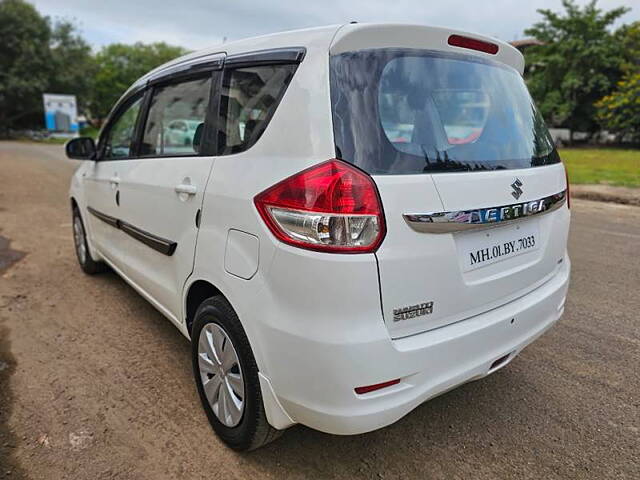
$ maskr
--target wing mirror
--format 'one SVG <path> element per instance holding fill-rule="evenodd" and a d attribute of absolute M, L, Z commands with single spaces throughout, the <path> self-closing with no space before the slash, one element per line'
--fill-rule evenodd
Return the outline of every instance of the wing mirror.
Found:
<path fill-rule="evenodd" d="M 71 159 L 90 160 L 95 160 L 96 146 L 94 140 L 89 137 L 78 137 L 80 138 L 75 138 L 67 142 L 65 146 L 65 150 L 67 157 Z"/>

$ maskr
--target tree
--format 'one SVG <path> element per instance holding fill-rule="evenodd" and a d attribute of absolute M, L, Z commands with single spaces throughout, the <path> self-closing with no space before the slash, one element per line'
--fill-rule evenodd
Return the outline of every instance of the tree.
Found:
<path fill-rule="evenodd" d="M 640 139 L 640 71 L 627 73 L 617 85 L 616 90 L 609 95 L 602 98 L 596 105 L 598 109 L 598 117 L 603 127 L 616 134 L 621 138 L 627 135 L 631 135 L 636 140 Z"/>
<path fill-rule="evenodd" d="M 106 117 L 113 105 L 126 90 L 133 83 L 140 77 L 152 69 L 187 52 L 183 48 L 169 45 L 163 42 L 148 45 L 137 43 L 133 45 L 113 44 L 104 47 L 96 56 L 97 72 L 95 76 L 91 98 L 91 111 L 94 118 L 102 119 Z"/>
<path fill-rule="evenodd" d="M 611 94 L 605 96 L 596 103 L 597 113 L 602 126 L 608 130 L 617 134 L 619 138 L 629 135 L 636 140 L 640 140 L 640 21 L 621 27 L 615 35 L 620 39 L 625 59 L 621 69 L 625 72 L 622 79 Z"/>
<path fill-rule="evenodd" d="M 50 62 L 51 72 L 47 86 L 47 90 L 52 93 L 66 93 L 76 95 L 80 111 L 86 110 L 92 87 L 92 82 L 96 72 L 96 67 L 90 46 L 77 32 L 75 26 L 68 21 L 63 20 L 52 25 L 50 43 Z"/>
<path fill-rule="evenodd" d="M 0 0 L 0 76 L 0 133 L 11 126 L 20 126 L 30 123 L 35 115 L 40 115 L 42 111 L 42 94 L 48 83 L 50 68 L 48 61 L 50 30 L 47 20 L 41 16 L 34 7 L 21 0 Z"/>
<path fill-rule="evenodd" d="M 605 12 L 596 7 L 596 0 L 581 8 L 572 0 L 563 0 L 564 14 L 559 14 L 547 9 L 538 10 L 544 19 L 524 32 L 541 41 L 543 45 L 530 47 L 526 53 L 527 63 L 535 67 L 531 69 L 527 82 L 530 90 L 547 122 L 554 125 L 568 127 L 572 132 L 578 130 L 595 132 L 598 128 L 594 103 L 612 90 L 621 75 L 620 66 L 624 60 L 619 41 L 610 31 L 611 25 L 629 9 L 622 7 Z"/>
<path fill-rule="evenodd" d="M 91 48 L 77 33 L 76 28 L 71 22 L 63 21 L 52 22 L 49 18 L 41 16 L 33 6 L 22 0 L 0 0 L 0 92 L 0 133 L 10 128 L 42 126 L 43 113 L 42 94 L 46 92 L 76 95 L 81 108 L 86 105 L 94 72 Z"/>
<path fill-rule="evenodd" d="M 23 0 L 0 0 L 0 134 L 10 128 L 42 127 L 43 115 L 42 94 L 46 92 L 76 95 L 80 111 L 90 112 L 94 118 L 103 119 L 122 93 L 138 78 L 155 67 L 185 53 L 184 49 L 163 43 L 126 45 L 116 44 L 105 47 L 94 57 L 90 47 L 78 32 L 74 24 L 66 20 L 53 21 L 47 17 L 42 17 L 33 6 Z"/>
<path fill-rule="evenodd" d="M 624 60 L 621 69 L 625 72 L 634 71 L 640 69 L 640 21 L 635 22 L 621 27 L 615 32 L 616 39 L 620 42 L 620 46 Z"/>

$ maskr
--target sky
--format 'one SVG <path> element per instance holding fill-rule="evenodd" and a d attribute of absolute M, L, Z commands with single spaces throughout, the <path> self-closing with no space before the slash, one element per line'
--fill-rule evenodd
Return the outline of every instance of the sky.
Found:
<path fill-rule="evenodd" d="M 390 22 L 413 23 L 448 27 L 491 36 L 507 41 L 523 38 L 525 29 L 540 19 L 537 9 L 542 8 L 561 11 L 561 0 L 441 0 L 436 2 L 427 0 L 328 0 L 308 2 L 301 0 L 174 0 L 170 1 L 154 0 L 30 0 L 42 14 L 52 17 L 73 20 L 94 50 L 112 42 L 131 43 L 139 41 L 147 43 L 162 41 L 192 50 L 200 49 L 227 41 L 286 30 L 356 21 L 361 22 Z M 617 23 L 626 23 L 640 19 L 640 0 L 600 0 L 597 5 L 604 10 L 625 6 L 634 8 Z M 586 4 L 588 0 L 577 0 L 580 5 Z"/>

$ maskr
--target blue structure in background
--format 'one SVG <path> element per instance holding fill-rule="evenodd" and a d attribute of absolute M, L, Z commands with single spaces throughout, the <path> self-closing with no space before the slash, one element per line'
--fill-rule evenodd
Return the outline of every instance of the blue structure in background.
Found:
<path fill-rule="evenodd" d="M 77 133 L 79 129 L 78 121 L 76 97 L 73 95 L 49 94 L 43 94 L 43 98 L 45 114 L 45 125 L 46 129 L 52 132 L 67 133 Z"/>
<path fill-rule="evenodd" d="M 50 111 L 49 112 L 45 111 L 45 128 L 48 130 L 56 130 L 55 120 L 55 116 L 54 112 Z"/>

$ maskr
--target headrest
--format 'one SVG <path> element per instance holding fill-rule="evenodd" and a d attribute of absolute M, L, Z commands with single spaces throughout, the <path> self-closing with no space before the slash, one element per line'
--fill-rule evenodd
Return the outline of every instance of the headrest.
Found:
<path fill-rule="evenodd" d="M 200 153 L 200 148 L 204 126 L 204 123 L 200 123 L 196 128 L 192 143 L 193 148 L 196 153 Z"/>

